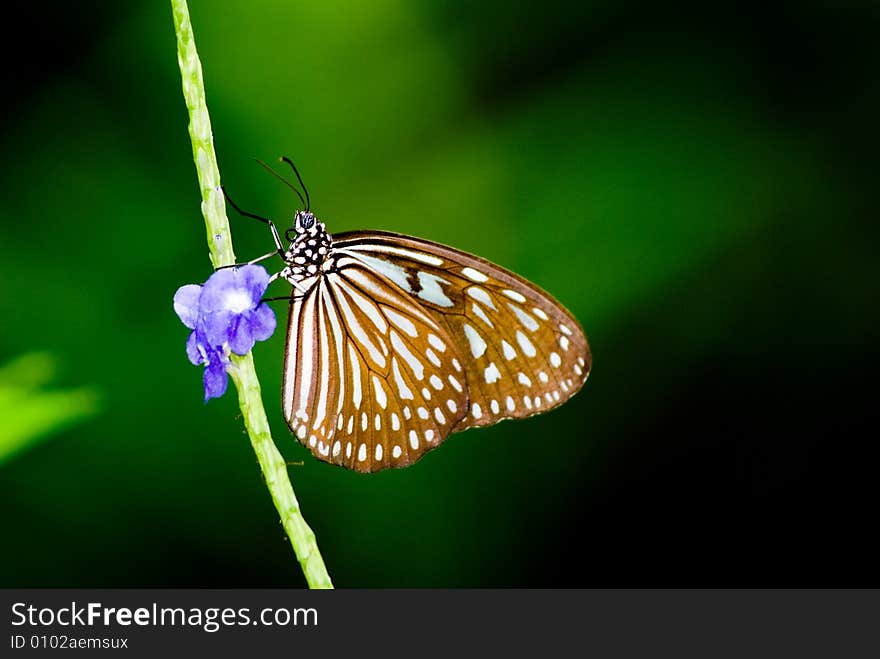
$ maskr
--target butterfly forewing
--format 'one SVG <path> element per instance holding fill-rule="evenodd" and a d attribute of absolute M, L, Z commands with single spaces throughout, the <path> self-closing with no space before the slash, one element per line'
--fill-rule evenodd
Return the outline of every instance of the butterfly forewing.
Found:
<path fill-rule="evenodd" d="M 511 272 L 478 257 L 426 240 L 384 232 L 352 232 L 333 235 L 334 250 L 361 260 L 367 268 L 383 275 L 429 314 L 458 347 L 462 373 L 447 373 L 458 383 L 463 375 L 469 402 L 467 412 L 455 426 L 454 431 L 493 424 L 503 419 L 525 417 L 559 406 L 581 388 L 591 369 L 591 356 L 587 340 L 579 324 L 569 312 L 546 292 Z M 423 339 L 419 343 L 423 352 L 427 347 Z"/>
<path fill-rule="evenodd" d="M 470 409 L 460 351 L 439 320 L 386 276 L 358 259 L 341 255 L 332 271 L 302 282 L 291 300 L 282 395 L 284 416 L 295 435 L 320 459 L 363 472 L 409 465 L 446 438 Z"/>

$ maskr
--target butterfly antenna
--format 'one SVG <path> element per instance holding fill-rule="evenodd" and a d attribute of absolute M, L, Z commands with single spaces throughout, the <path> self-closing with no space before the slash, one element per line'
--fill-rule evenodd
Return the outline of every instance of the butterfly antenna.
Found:
<path fill-rule="evenodd" d="M 292 161 L 286 156 L 282 156 L 280 159 L 288 164 L 293 170 L 306 196 L 306 210 L 310 210 L 310 199 L 308 191 L 306 187 L 300 174 Z"/>
<path fill-rule="evenodd" d="M 308 208 L 308 204 L 299 190 L 286 179 L 265 163 L 255 157 L 254 160 L 279 180 L 295 192 L 299 198 L 302 204 Z"/>

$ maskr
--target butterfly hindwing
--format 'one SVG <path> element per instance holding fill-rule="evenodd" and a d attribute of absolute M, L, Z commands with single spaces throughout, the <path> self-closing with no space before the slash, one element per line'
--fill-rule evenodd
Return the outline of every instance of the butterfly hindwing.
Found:
<path fill-rule="evenodd" d="M 442 323 L 389 279 L 357 259 L 341 255 L 332 271 L 307 282 L 291 298 L 282 392 L 283 414 L 295 436 L 319 459 L 362 472 L 411 465 L 427 451 L 437 446 L 451 433 L 469 409 L 459 350 Z"/>

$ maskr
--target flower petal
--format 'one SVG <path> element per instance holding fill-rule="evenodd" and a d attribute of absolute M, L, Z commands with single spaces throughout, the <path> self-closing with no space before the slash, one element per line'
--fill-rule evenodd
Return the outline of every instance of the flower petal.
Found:
<path fill-rule="evenodd" d="M 204 284 L 199 302 L 200 312 L 206 314 L 224 310 L 227 308 L 226 303 L 230 292 L 233 292 L 240 287 L 239 278 L 233 268 L 224 268 L 213 273 Z"/>
<path fill-rule="evenodd" d="M 223 360 L 216 358 L 206 365 L 204 372 L 203 378 L 205 393 L 205 403 L 212 398 L 219 398 L 225 393 L 228 385 L 228 375 Z"/>
<path fill-rule="evenodd" d="M 231 351 L 239 355 L 244 355 L 252 349 L 255 343 L 255 339 L 251 330 L 247 317 L 243 315 L 240 315 L 235 317 L 231 324 L 228 333 L 228 341 Z"/>
<path fill-rule="evenodd" d="M 192 331 L 189 336 L 186 343 L 186 352 L 189 359 L 192 364 L 197 365 L 206 362 L 205 348 L 199 343 L 199 338 L 196 331 Z"/>
<path fill-rule="evenodd" d="M 194 329 L 197 321 L 199 310 L 199 301 L 202 290 L 202 286 L 194 284 L 181 286 L 174 295 L 173 302 L 174 310 L 186 327 Z"/>
<path fill-rule="evenodd" d="M 253 308 L 257 307 L 269 284 L 269 274 L 263 266 L 253 264 L 242 266 L 238 269 L 239 283 L 242 288 L 247 291 L 253 302 Z"/>
<path fill-rule="evenodd" d="M 275 332 L 277 321 L 274 311 L 268 304 L 262 303 L 248 317 L 251 331 L 255 340 L 260 341 L 268 339 Z"/>
<path fill-rule="evenodd" d="M 221 346 L 225 342 L 229 341 L 229 334 L 237 315 L 229 311 L 220 311 L 204 315 L 200 318 L 200 325 L 204 327 L 205 338 L 208 344 L 213 347 Z"/>

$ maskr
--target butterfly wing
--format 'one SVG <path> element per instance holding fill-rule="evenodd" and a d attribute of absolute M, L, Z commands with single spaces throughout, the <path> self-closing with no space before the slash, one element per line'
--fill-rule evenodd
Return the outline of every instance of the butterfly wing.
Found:
<path fill-rule="evenodd" d="M 337 259 L 334 271 L 310 279 L 303 295 L 295 290 L 291 300 L 282 389 L 283 414 L 294 435 L 319 459 L 362 472 L 410 465 L 445 439 L 469 409 L 460 353 L 445 329 L 417 300 L 402 292 L 392 281 L 360 260 L 343 255 Z"/>
<path fill-rule="evenodd" d="M 334 251 L 360 260 L 370 269 L 390 280 L 404 293 L 426 310 L 457 346 L 469 399 L 467 414 L 455 425 L 454 431 L 493 424 L 504 419 L 525 417 L 551 409 L 563 403 L 581 388 L 591 370 L 591 353 L 585 334 L 576 319 L 550 295 L 521 277 L 484 259 L 434 242 L 393 233 L 377 232 L 342 232 L 333 236 Z"/>

